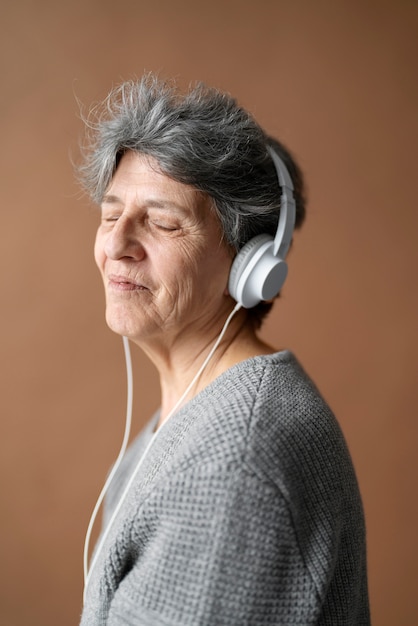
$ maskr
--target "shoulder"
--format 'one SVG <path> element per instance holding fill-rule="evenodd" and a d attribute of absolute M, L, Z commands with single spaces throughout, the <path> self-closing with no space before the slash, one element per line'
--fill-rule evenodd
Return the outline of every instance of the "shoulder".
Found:
<path fill-rule="evenodd" d="M 302 467 L 309 469 L 313 463 L 312 471 L 317 472 L 319 466 L 329 464 L 331 458 L 340 462 L 349 456 L 342 431 L 332 411 L 314 383 L 294 356 L 288 352 L 283 352 L 262 360 L 262 370 L 259 375 L 259 385 L 252 409 L 248 437 L 249 456 L 257 465 L 279 464 L 283 470 L 296 464 L 299 475 Z"/>
<path fill-rule="evenodd" d="M 209 421 L 214 423 L 224 434 L 226 438 L 233 436 L 247 444 L 258 437 L 265 438 L 273 445 L 284 438 L 297 436 L 309 431 L 339 438 L 341 433 L 333 413 L 313 382 L 291 352 L 284 351 L 269 355 L 255 357 L 242 362 L 231 368 L 191 402 L 186 409 L 198 415 L 196 426 L 201 421 L 205 429 Z"/>
<path fill-rule="evenodd" d="M 322 454 L 326 449 L 342 451 L 345 445 L 343 436 L 334 415 L 314 384 L 292 353 L 285 351 L 270 355 L 251 358 L 232 367 L 184 407 L 176 419 L 183 421 L 190 420 L 188 441 L 196 450 L 195 461 L 217 457 L 239 462 L 246 458 L 249 463 L 267 471 L 269 463 L 276 472 L 292 459 L 296 463 L 313 461 L 312 457 Z"/>
<path fill-rule="evenodd" d="M 293 354 L 289 352 L 280 352 L 272 355 L 256 357 L 238 364 L 229 370 L 184 408 L 183 417 L 191 420 L 179 460 L 183 468 L 189 467 L 192 472 L 203 465 L 215 472 L 237 471 L 243 469 L 256 477 L 260 485 L 273 487 L 289 502 L 301 504 L 316 498 L 323 499 L 323 494 L 334 503 L 357 496 L 358 488 L 350 456 L 343 433 L 331 409 Z"/>
<path fill-rule="evenodd" d="M 294 356 L 287 351 L 264 359 L 255 367 L 260 368 L 258 388 L 249 418 L 246 454 L 246 463 L 259 475 L 273 482 L 290 500 L 305 491 L 306 497 L 320 497 L 325 492 L 340 500 L 343 491 L 356 493 L 357 485 L 351 459 L 343 432 L 333 412 L 314 383 Z"/>

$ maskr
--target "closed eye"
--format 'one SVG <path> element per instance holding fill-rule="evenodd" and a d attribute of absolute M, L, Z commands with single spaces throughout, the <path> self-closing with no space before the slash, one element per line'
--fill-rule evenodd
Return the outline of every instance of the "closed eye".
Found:
<path fill-rule="evenodd" d="M 179 230 L 180 229 L 176 226 L 163 223 L 156 222 L 152 222 L 152 225 L 159 229 L 164 231 L 171 232 Z"/>
<path fill-rule="evenodd" d="M 122 212 L 118 210 L 103 210 L 102 208 L 101 215 L 101 219 L 102 223 L 116 222 L 121 216 Z"/>

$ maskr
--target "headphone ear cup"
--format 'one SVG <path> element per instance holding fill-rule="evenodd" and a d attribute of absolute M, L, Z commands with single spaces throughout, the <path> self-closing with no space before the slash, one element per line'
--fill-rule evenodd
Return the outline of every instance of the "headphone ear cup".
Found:
<path fill-rule="evenodd" d="M 257 305 L 260 301 L 273 299 L 279 292 L 287 276 L 287 266 L 284 260 L 274 255 L 273 250 L 274 239 L 270 235 L 261 234 L 247 242 L 234 259 L 230 273 L 228 288 L 232 297 L 245 308 L 250 308 Z"/>

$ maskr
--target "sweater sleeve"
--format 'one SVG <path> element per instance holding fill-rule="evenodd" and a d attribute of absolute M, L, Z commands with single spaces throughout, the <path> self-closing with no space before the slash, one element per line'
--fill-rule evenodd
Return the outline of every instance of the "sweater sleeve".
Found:
<path fill-rule="evenodd" d="M 132 526 L 131 541 L 136 555 L 114 595 L 107 623 L 111 626 L 208 626 L 304 625 L 315 624 L 320 610 L 317 594 L 300 552 L 289 509 L 285 499 L 278 489 L 262 480 L 241 463 L 218 467 L 215 462 L 178 472 L 152 493 L 142 506 Z M 147 529 L 148 542 L 139 549 L 137 542 L 144 533 L 144 525 Z"/>

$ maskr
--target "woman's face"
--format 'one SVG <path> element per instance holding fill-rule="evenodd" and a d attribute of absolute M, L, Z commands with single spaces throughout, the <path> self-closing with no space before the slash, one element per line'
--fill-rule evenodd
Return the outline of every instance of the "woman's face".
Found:
<path fill-rule="evenodd" d="M 106 297 L 106 320 L 111 329 L 138 342 L 157 340 L 169 345 L 186 332 L 202 331 L 215 320 L 224 318 L 231 305 L 226 289 L 232 257 L 230 249 L 223 240 L 220 224 L 209 198 L 192 187 L 175 181 L 160 172 L 156 160 L 128 151 L 122 158 L 101 204 L 101 223 L 98 229 L 95 246 L 95 258 L 104 282 Z"/>

